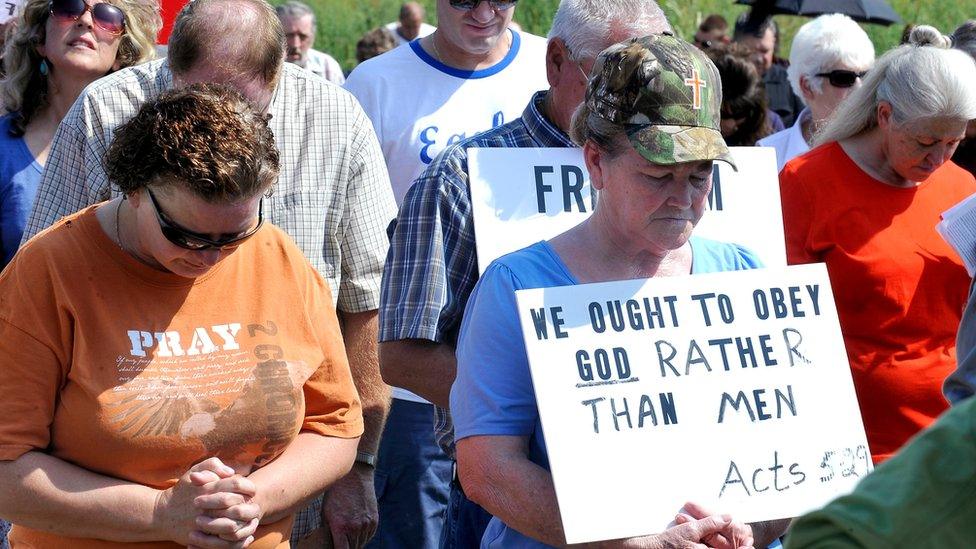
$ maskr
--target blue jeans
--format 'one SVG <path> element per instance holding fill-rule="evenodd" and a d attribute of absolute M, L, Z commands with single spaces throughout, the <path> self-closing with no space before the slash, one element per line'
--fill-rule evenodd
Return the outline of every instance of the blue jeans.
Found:
<path fill-rule="evenodd" d="M 477 504 L 466 497 L 458 480 L 454 478 L 451 483 L 450 492 L 450 501 L 448 505 L 446 520 L 440 538 L 439 549 L 478 549 L 485 530 L 492 516 Z"/>
<path fill-rule="evenodd" d="M 444 521 L 452 472 L 452 463 L 435 441 L 433 431 L 433 406 L 394 398 L 381 441 L 375 475 L 375 483 L 379 512 L 379 522 L 376 534 L 366 547 L 370 549 L 436 549 Z"/>
<path fill-rule="evenodd" d="M 0 518 L 0 549 L 9 549 L 9 545 L 7 539 L 7 534 L 11 527 L 10 523 Z"/>

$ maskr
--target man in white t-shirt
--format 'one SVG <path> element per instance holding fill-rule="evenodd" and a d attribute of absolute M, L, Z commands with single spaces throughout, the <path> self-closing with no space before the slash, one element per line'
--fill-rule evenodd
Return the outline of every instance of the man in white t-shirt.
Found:
<path fill-rule="evenodd" d="M 362 63 L 351 74 L 345 85 L 361 103 L 377 132 L 398 204 L 413 181 L 436 156 L 450 144 L 520 117 L 535 91 L 548 87 L 545 63 L 546 39 L 508 29 L 517 0 L 437 0 L 438 29 L 432 34 Z M 434 441 L 433 405 L 412 393 L 394 387 L 394 400 L 382 441 L 376 478 L 387 478 L 384 488 L 377 487 L 380 510 L 380 526 L 375 541 L 390 547 L 436 547 L 451 475 L 451 462 Z M 383 531 L 392 522 L 397 525 L 398 532 Z M 430 517 L 421 525 L 409 517 Z"/>
<path fill-rule="evenodd" d="M 398 46 L 418 38 L 422 38 L 428 36 L 436 30 L 435 27 L 424 22 L 425 18 L 425 11 L 422 5 L 417 2 L 406 2 L 401 8 L 398 21 L 396 21 L 386 24 L 385 27 L 395 37 Z"/>
<path fill-rule="evenodd" d="M 309 6 L 296 0 L 290 0 L 275 8 L 285 32 L 286 44 L 286 61 L 302 67 L 336 84 L 341 85 L 345 82 L 345 77 L 340 65 L 333 57 L 323 52 L 312 49 L 316 33 L 315 14 Z"/>

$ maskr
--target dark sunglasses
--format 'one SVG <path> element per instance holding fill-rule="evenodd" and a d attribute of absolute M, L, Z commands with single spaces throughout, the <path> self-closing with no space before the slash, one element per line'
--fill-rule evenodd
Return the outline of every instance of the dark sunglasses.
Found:
<path fill-rule="evenodd" d="M 251 237 L 263 226 L 263 200 L 259 203 L 258 222 L 256 226 L 243 234 L 220 240 L 213 240 L 203 235 L 181 228 L 166 216 L 161 210 L 151 190 L 146 186 L 147 192 L 153 205 L 161 231 L 165 238 L 174 245 L 188 250 L 201 251 L 215 248 L 220 249 L 234 246 Z"/>
<path fill-rule="evenodd" d="M 848 88 L 853 86 L 858 78 L 862 78 L 866 75 L 866 71 L 861 72 L 857 72 L 846 70 L 834 70 L 829 72 L 816 74 L 817 77 L 826 77 L 831 85 L 838 88 Z"/>
<path fill-rule="evenodd" d="M 92 13 L 92 20 L 95 26 L 113 35 L 122 35 L 125 30 L 125 16 L 120 8 L 104 2 L 100 2 L 90 6 L 83 0 L 50 0 L 50 12 L 53 17 L 64 20 L 76 21 L 88 11 Z"/>
<path fill-rule="evenodd" d="M 513 7 L 514 7 L 518 0 L 449 0 L 452 7 L 459 10 L 468 11 L 475 9 L 481 1 L 488 1 L 494 10 L 503 11 Z"/>

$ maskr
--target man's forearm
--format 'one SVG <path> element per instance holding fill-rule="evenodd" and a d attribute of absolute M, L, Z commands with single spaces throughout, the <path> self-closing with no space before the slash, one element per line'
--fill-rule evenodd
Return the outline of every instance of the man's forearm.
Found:
<path fill-rule="evenodd" d="M 377 351 L 378 329 L 378 319 L 377 310 L 360 313 L 337 312 L 341 323 L 344 343 L 353 379 L 361 399 L 364 422 L 364 432 L 359 444 L 360 451 L 376 455 L 390 404 L 390 388 L 384 382 L 380 374 Z"/>
<path fill-rule="evenodd" d="M 449 408 L 450 391 L 456 376 L 457 368 L 455 349 L 452 345 L 417 339 L 384 342 L 379 345 L 380 365 L 384 380 L 389 384 L 409 390 L 443 408 Z"/>

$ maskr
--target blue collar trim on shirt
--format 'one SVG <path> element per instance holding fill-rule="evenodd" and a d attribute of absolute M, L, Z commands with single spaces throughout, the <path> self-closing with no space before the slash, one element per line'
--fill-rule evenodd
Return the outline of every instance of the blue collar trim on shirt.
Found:
<path fill-rule="evenodd" d="M 432 67 L 448 75 L 464 79 L 478 79 L 492 76 L 500 72 L 509 66 L 515 59 L 519 51 L 521 41 L 519 33 L 513 31 L 508 29 L 512 37 L 512 44 L 506 56 L 500 61 L 491 67 L 484 69 L 471 71 L 454 68 L 443 63 L 433 57 L 421 47 L 419 38 L 411 42 L 410 41 L 409 45 L 419 58 Z"/>

